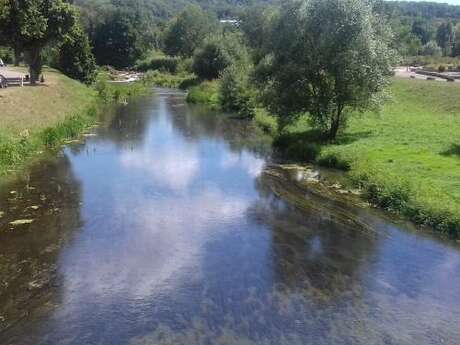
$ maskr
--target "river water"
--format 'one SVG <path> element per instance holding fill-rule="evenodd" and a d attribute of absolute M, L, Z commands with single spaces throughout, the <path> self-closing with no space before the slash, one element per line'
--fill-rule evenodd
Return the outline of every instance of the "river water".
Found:
<path fill-rule="evenodd" d="M 303 191 L 298 193 L 307 202 L 301 207 L 280 197 L 283 186 L 269 170 L 267 142 L 259 138 L 248 124 L 184 104 L 184 95 L 178 92 L 158 89 L 155 94 L 118 109 L 85 142 L 69 144 L 57 157 L 42 160 L 16 181 L 1 187 L 0 195 L 0 344 L 184 344 L 188 345 L 203 344 L 399 344 L 460 344 L 460 249 L 457 243 L 416 231 L 402 222 L 395 223 L 377 211 Z M 23 224 L 9 224 L 16 220 L 23 220 Z"/>

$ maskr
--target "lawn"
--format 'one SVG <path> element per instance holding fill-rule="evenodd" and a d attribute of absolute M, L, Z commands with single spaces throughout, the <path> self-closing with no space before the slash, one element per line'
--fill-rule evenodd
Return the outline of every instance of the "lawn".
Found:
<path fill-rule="evenodd" d="M 95 121 L 97 94 L 95 90 L 69 78 L 52 69 L 44 69 L 45 83 L 36 86 L 12 87 L 0 90 L 0 175 L 11 173 L 29 158 L 46 147 L 57 145 L 64 140 L 76 136 Z M 26 73 L 25 68 L 14 68 L 19 72 Z"/>
<path fill-rule="evenodd" d="M 367 114 L 353 118 L 338 144 L 325 146 L 320 156 L 334 156 L 349 162 L 351 167 L 350 175 L 356 182 L 374 186 L 391 194 L 397 199 L 402 199 L 413 210 L 405 210 L 391 203 L 391 199 L 384 201 L 385 207 L 406 213 L 414 219 L 453 232 L 459 231 L 460 201 L 460 83 L 432 82 L 421 80 L 410 80 L 394 79 L 391 87 L 392 101 L 386 104 L 379 115 Z M 432 219 L 436 214 L 439 219 Z"/>
<path fill-rule="evenodd" d="M 35 131 L 51 126 L 74 114 L 78 114 L 85 110 L 94 100 L 95 93 L 93 89 L 89 88 L 78 82 L 66 77 L 57 71 L 50 69 L 44 69 L 45 83 L 36 86 L 12 87 L 4 89 L 0 89 L 0 107 L 1 111 L 0 122 L 0 131 L 4 133 L 13 134 L 24 130 Z M 26 68 L 12 68 L 19 72 L 27 73 Z"/>

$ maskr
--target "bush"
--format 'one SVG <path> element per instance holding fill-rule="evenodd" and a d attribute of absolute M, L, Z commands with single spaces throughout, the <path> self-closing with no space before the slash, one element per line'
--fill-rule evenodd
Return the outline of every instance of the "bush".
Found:
<path fill-rule="evenodd" d="M 321 146 L 315 143 L 307 143 L 300 141 L 301 142 L 296 142 L 288 146 L 284 153 L 285 158 L 296 161 L 301 162 L 314 162 L 320 153 L 321 151 Z"/>
<path fill-rule="evenodd" d="M 192 86 L 197 84 L 198 80 L 193 74 L 181 73 L 174 75 L 168 73 L 164 73 L 154 70 L 156 71 L 147 71 L 144 75 L 142 79 L 144 84 L 153 85 L 161 87 L 177 88 L 186 89 Z"/>
<path fill-rule="evenodd" d="M 435 41 L 430 41 L 422 47 L 422 55 L 430 56 L 434 56 L 438 57 L 442 55 L 442 50 L 437 44 Z"/>
<path fill-rule="evenodd" d="M 257 126 L 263 130 L 264 132 L 269 134 L 273 136 L 278 132 L 278 123 L 276 118 L 268 113 L 265 109 L 260 108 L 256 108 L 258 109 L 255 109 L 255 115 L 254 120 Z"/>
<path fill-rule="evenodd" d="M 86 34 L 80 28 L 76 28 L 71 34 L 67 35 L 59 49 L 59 57 L 58 66 L 61 71 L 68 76 L 74 79 L 76 79 L 86 84 L 90 84 L 95 80 L 96 72 L 96 68 L 95 59 L 92 53 L 88 38 Z"/>
<path fill-rule="evenodd" d="M 284 158 L 300 162 L 314 162 L 321 153 L 321 137 L 318 131 L 312 129 L 312 131 L 293 133 L 285 132 L 276 137 L 273 142 L 274 147 Z"/>
<path fill-rule="evenodd" d="M 222 37 L 217 38 L 217 37 L 206 41 L 202 47 L 198 49 L 194 56 L 192 68 L 194 73 L 200 78 L 203 79 L 210 80 L 218 78 L 222 71 L 234 61 L 222 41 Z"/>
<path fill-rule="evenodd" d="M 140 61 L 136 64 L 135 69 L 139 71 L 145 72 L 151 70 L 156 70 L 164 72 L 173 73 L 177 73 L 180 59 L 173 57 L 156 57 L 149 59 Z"/>
<path fill-rule="evenodd" d="M 212 108 L 216 109 L 219 108 L 219 97 L 218 92 L 219 86 L 217 81 L 207 81 L 193 87 L 191 87 L 187 95 L 187 102 L 197 104 L 206 104 Z"/>
<path fill-rule="evenodd" d="M 446 66 L 444 65 L 439 65 L 438 70 L 438 72 L 442 73 L 446 71 Z"/>
<path fill-rule="evenodd" d="M 326 154 L 318 159 L 317 162 L 320 165 L 324 167 L 346 171 L 350 171 L 351 165 L 349 161 L 345 159 L 339 157 L 333 154 Z"/>
<path fill-rule="evenodd" d="M 207 37 L 194 55 L 192 68 L 194 73 L 200 78 L 209 80 L 218 78 L 226 67 L 236 63 L 243 65 L 248 65 L 250 62 L 249 55 L 240 35 L 235 33 L 227 32 L 228 33 L 214 35 Z"/>
<path fill-rule="evenodd" d="M 255 115 L 255 93 L 249 82 L 247 67 L 238 65 L 232 65 L 223 72 L 219 92 L 219 100 L 222 107 L 225 111 L 234 112 L 238 113 L 241 117 L 253 119 Z"/>

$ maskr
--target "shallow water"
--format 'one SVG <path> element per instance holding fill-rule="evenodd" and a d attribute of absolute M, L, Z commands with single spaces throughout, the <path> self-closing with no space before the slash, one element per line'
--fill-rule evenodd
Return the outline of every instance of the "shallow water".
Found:
<path fill-rule="evenodd" d="M 306 201 L 301 207 L 279 198 L 283 191 L 297 188 L 267 173 L 267 142 L 258 139 L 247 124 L 210 113 L 202 108 L 187 106 L 181 93 L 159 89 L 156 94 L 121 108 L 83 143 L 70 145 L 57 158 L 45 160 L 34 166 L 23 178 L 0 189 L 0 344 L 399 344 L 460 344 L 460 249 L 457 244 L 415 231 L 405 224 L 392 222 L 378 212 L 300 190 L 294 192 Z M 17 219 L 33 220 L 31 224 L 11 225 Z"/>

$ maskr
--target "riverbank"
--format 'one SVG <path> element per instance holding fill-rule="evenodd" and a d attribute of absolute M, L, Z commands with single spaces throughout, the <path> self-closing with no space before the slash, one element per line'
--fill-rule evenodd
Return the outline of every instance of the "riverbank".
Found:
<path fill-rule="evenodd" d="M 11 174 L 18 170 L 32 158 L 36 157 L 48 149 L 52 149 L 59 146 L 66 141 L 77 138 L 97 122 L 101 105 L 116 102 L 124 103 L 129 98 L 146 92 L 148 88 L 144 82 L 116 84 L 109 84 L 106 77 L 102 73 L 93 87 L 89 87 L 67 77 L 54 69 L 44 69 L 45 83 L 36 86 L 12 87 L 0 90 L 0 107 L 2 115 L 0 119 L 0 176 Z M 26 73 L 26 68 L 17 68 L 18 72 Z"/>
<path fill-rule="evenodd" d="M 405 80 L 394 78 L 391 87 L 392 100 L 386 104 L 380 114 L 363 114 L 352 118 L 347 129 L 342 133 L 334 144 L 321 142 L 309 126 L 307 121 L 300 121 L 288 127 L 281 137 L 274 117 L 262 110 L 256 111 L 254 123 L 273 136 L 275 145 L 290 160 L 297 162 L 309 161 L 326 167 L 344 170 L 349 184 L 361 188 L 364 197 L 375 205 L 408 218 L 418 224 L 428 226 L 454 237 L 460 237 L 460 138 L 460 104 L 458 97 L 460 86 L 448 83 L 434 83 L 416 80 Z M 215 83 L 208 83 L 194 88 L 189 92 L 188 101 L 195 103 L 207 103 L 216 108 L 217 88 Z"/>

